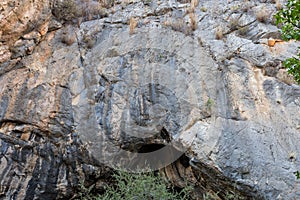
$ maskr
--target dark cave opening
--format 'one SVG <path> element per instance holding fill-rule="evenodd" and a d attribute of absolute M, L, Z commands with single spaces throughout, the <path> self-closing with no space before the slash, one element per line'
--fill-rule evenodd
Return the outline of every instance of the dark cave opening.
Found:
<path fill-rule="evenodd" d="M 138 150 L 138 153 L 148 153 L 156 151 L 163 148 L 164 147 L 166 146 L 163 144 L 144 144 L 146 145 L 142 145 Z"/>
<path fill-rule="evenodd" d="M 137 152 L 140 153 L 148 153 L 156 151 L 165 147 L 167 145 L 163 144 L 155 143 L 150 144 L 152 143 L 148 144 L 145 144 L 140 147 Z M 160 132 L 158 138 L 159 136 L 162 140 L 163 139 L 169 143 L 171 140 L 171 138 L 169 132 L 163 127 Z"/>

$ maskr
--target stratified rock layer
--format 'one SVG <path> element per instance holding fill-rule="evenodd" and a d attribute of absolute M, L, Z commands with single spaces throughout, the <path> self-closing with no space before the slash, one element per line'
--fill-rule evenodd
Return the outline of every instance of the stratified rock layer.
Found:
<path fill-rule="evenodd" d="M 108 16 L 100 19 L 104 14 L 86 15 L 74 25 L 69 22 L 63 25 L 50 12 L 54 5 L 52 1 L 24 1 L 20 2 L 8 1 L 1 2 L 0 25 L 0 196 L 6 199 L 55 199 L 76 197 L 76 187 L 84 180 L 87 185 L 94 184 L 100 191 L 107 180 L 109 170 L 106 166 L 120 165 L 128 169 L 144 164 L 139 154 L 153 152 L 154 167 L 169 165 L 161 170 L 176 186 L 183 187 L 186 180 L 195 186 L 194 199 L 202 199 L 206 193 L 222 199 L 231 194 L 248 199 L 300 199 L 299 184 L 292 173 L 300 169 L 300 162 L 297 157 L 300 153 L 300 120 L 300 87 L 293 82 L 281 65 L 281 61 L 297 52 L 297 42 L 282 42 L 276 27 L 270 23 L 271 17 L 263 24 L 256 19 L 257 13 L 263 6 L 270 15 L 276 11 L 276 4 L 255 1 L 245 3 L 224 1 L 202 2 L 192 11 L 190 4 L 175 1 L 147 2 L 139 1 L 117 2 L 113 8 L 105 11 Z M 172 164 L 173 152 L 157 153 L 159 148 L 172 143 L 175 151 L 183 152 L 177 156 L 178 160 Z M 194 15 L 188 15 L 185 11 L 194 12 L 197 28 L 191 23 Z M 270 37 L 277 39 L 275 45 L 267 46 Z M 221 31 L 223 36 L 216 39 L 216 31 Z M 198 162 L 189 162 L 191 158 L 197 158 Z"/>

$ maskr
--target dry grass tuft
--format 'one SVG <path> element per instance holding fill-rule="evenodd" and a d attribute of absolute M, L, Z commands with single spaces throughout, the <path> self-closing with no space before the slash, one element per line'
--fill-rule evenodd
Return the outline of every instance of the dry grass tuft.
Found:
<path fill-rule="evenodd" d="M 133 17 L 131 17 L 129 21 L 130 31 L 129 33 L 132 34 L 134 33 L 134 29 L 136 28 L 138 23 L 136 19 Z"/>
<path fill-rule="evenodd" d="M 233 30 L 237 30 L 239 26 L 239 18 L 235 17 L 233 18 L 231 18 L 229 22 L 229 26 L 230 30 L 235 31 Z"/>
<path fill-rule="evenodd" d="M 243 26 L 245 27 L 240 27 L 238 30 L 238 34 L 242 36 L 248 35 L 247 34 L 249 31 L 249 26 Z"/>
<path fill-rule="evenodd" d="M 79 11 L 75 1 L 73 0 L 62 0 L 64 1 L 55 0 L 53 5 L 52 10 L 53 14 L 58 20 L 71 21 L 77 17 L 79 13 Z"/>
<path fill-rule="evenodd" d="M 273 15 L 271 20 L 270 23 L 275 26 L 277 26 L 276 21 L 276 17 Z M 278 24 L 278 26 L 279 28 L 281 24 Z"/>
<path fill-rule="evenodd" d="M 199 0 L 191 0 L 191 9 L 194 10 L 195 10 L 195 9 L 198 5 L 199 4 Z"/>
<path fill-rule="evenodd" d="M 219 26 L 216 28 L 215 37 L 218 41 L 219 40 L 223 38 L 223 28 L 220 26 Z"/>
<path fill-rule="evenodd" d="M 172 30 L 184 33 L 184 34 L 189 35 L 193 32 L 192 31 L 191 27 L 186 24 L 184 20 L 185 19 L 180 18 L 176 18 L 178 19 L 168 19 L 164 21 L 164 25 L 167 26 L 168 26 L 172 28 Z"/>
<path fill-rule="evenodd" d="M 115 0 L 98 0 L 98 1 L 102 7 L 108 8 L 112 7 L 115 3 Z"/>
<path fill-rule="evenodd" d="M 193 31 L 197 29 L 197 24 L 196 17 L 194 13 L 189 13 L 190 22 L 191 24 L 191 28 Z"/>
<path fill-rule="evenodd" d="M 93 36 L 87 35 L 85 34 L 83 37 L 83 41 L 86 45 L 86 47 L 90 49 L 91 48 L 93 47 L 96 41 L 94 41 L 96 40 L 91 37 Z"/>
<path fill-rule="evenodd" d="M 282 5 L 279 0 L 276 0 L 276 7 L 278 10 L 282 9 Z"/>
<path fill-rule="evenodd" d="M 251 8 L 251 5 L 249 1 L 245 1 L 241 6 L 241 10 L 244 12 L 248 12 Z"/>
<path fill-rule="evenodd" d="M 280 10 L 282 7 L 282 3 L 281 5 L 280 0 L 272 0 L 271 3 L 275 4 L 277 9 Z"/>
<path fill-rule="evenodd" d="M 202 7 L 199 9 L 203 12 L 207 12 L 207 8 L 206 7 Z"/>
<path fill-rule="evenodd" d="M 83 21 L 83 17 L 78 17 L 76 23 L 77 21 L 77 27 L 80 28 L 80 26 Z"/>
<path fill-rule="evenodd" d="M 66 45 L 70 46 L 76 41 L 76 37 L 75 33 L 74 33 L 70 31 L 66 32 L 63 32 L 61 38 L 62 43 L 66 44 Z"/>
<path fill-rule="evenodd" d="M 95 44 L 95 40 L 93 39 L 89 40 L 88 40 L 86 44 L 87 46 L 87 48 L 91 49 Z"/>
<path fill-rule="evenodd" d="M 281 81 L 289 85 L 295 84 L 295 82 L 293 76 L 287 73 L 286 69 L 280 69 L 277 74 L 276 77 Z"/>
<path fill-rule="evenodd" d="M 269 17 L 269 13 L 266 8 L 264 8 L 256 12 L 256 18 L 258 21 L 263 23 L 268 21 Z"/>

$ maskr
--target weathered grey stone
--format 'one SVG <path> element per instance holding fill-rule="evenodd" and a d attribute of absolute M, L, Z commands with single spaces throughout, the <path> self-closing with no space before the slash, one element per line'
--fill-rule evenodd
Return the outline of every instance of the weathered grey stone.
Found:
<path fill-rule="evenodd" d="M 270 13 L 275 12 L 275 5 L 267 2 L 251 1 L 246 5 L 236 1 L 200 1 L 194 12 L 198 28 L 192 32 L 190 15 L 186 15 L 190 5 L 184 1 L 154 1 L 149 4 L 141 1 L 116 2 L 115 7 L 109 8 L 106 17 L 71 25 L 60 24 L 52 19 L 50 6 L 52 1 L 17 2 L 8 0 L 1 3 L 0 42 L 0 197 L 7 199 L 62 199 L 75 197 L 81 179 L 87 185 L 95 184 L 100 192 L 109 179 L 107 174 L 116 164 L 128 170 L 145 166 L 145 161 L 149 161 L 153 169 L 164 167 L 160 170 L 178 187 L 183 187 L 186 180 L 194 185 L 193 199 L 203 199 L 203 194 L 210 193 L 221 199 L 232 193 L 245 199 L 296 199 L 300 198 L 299 185 L 293 173 L 300 169 L 300 162 L 297 157 L 300 153 L 299 141 L 300 87 L 291 80 L 280 62 L 297 53 L 298 41 L 281 42 L 275 25 L 258 22 L 255 15 L 260 6 L 266 6 Z M 62 36 L 66 29 L 76 39 L 69 45 L 62 43 Z M 165 23 L 175 19 L 182 19 L 184 27 L 175 31 L 171 24 Z M 138 24 L 131 35 L 128 23 L 130 17 L 137 17 Z M 217 40 L 215 34 L 217 26 L 223 26 L 223 37 Z M 249 26 L 249 32 L 241 35 L 238 28 Z M 274 46 L 268 46 L 268 38 L 277 39 Z M 231 22 L 234 18 L 240 19 L 233 29 Z M 141 157 L 140 153 L 150 153 L 149 157 Z"/>

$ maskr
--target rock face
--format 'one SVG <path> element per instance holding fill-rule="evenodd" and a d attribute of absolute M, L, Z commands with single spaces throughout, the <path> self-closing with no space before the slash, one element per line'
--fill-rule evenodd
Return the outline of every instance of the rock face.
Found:
<path fill-rule="evenodd" d="M 191 3 L 184 1 L 115 1 L 113 8 L 84 13 L 73 22 L 64 22 L 52 14 L 57 2 L 40 0 L 19 2 L 8 0 L 1 3 L 0 28 L 0 196 L 6 199 L 59 199 L 76 197 L 76 189 L 82 180 L 88 185 L 95 184 L 100 191 L 113 167 L 120 167 L 129 170 L 149 168 L 155 170 L 160 169 L 175 185 L 182 187 L 187 180 L 194 185 L 193 198 L 200 199 L 209 194 L 215 199 L 224 199 L 233 194 L 236 198 L 253 199 L 300 199 L 299 184 L 292 173 L 300 169 L 300 162 L 297 157 L 300 153 L 300 89 L 287 74 L 281 63 L 286 58 L 297 53 L 298 42 L 282 42 L 276 26 L 272 25 L 272 15 L 280 5 L 267 1 L 236 2 L 222 1 Z M 76 6 L 86 11 L 101 5 L 93 1 L 87 1 Z M 275 44 L 268 46 L 269 38 L 274 38 Z"/>

